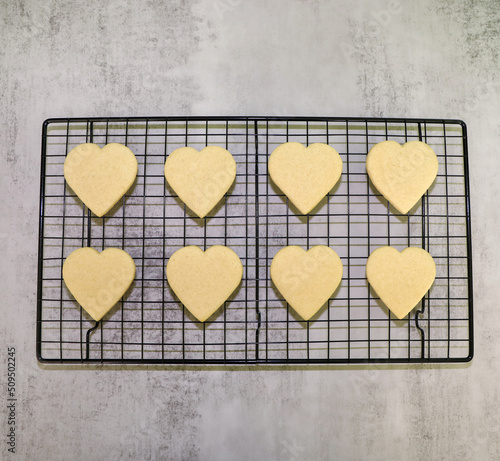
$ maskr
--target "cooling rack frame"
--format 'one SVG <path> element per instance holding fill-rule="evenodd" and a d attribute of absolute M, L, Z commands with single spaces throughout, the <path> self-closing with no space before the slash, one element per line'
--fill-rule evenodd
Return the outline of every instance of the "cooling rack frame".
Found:
<path fill-rule="evenodd" d="M 464 121 L 445 119 L 330 117 L 166 117 L 53 118 L 45 121 L 42 128 L 36 344 L 38 360 L 43 363 L 200 364 L 319 364 L 463 362 L 473 359 L 473 299 L 467 132 Z M 205 248 L 214 244 L 227 244 L 239 254 L 245 269 L 242 284 L 231 297 L 204 325 L 196 321 L 169 290 L 164 268 L 171 252 L 190 243 Z M 133 150 L 139 161 L 138 181 L 105 218 L 95 218 L 64 182 L 62 164 L 69 149 L 83 142 L 122 142 Z M 305 247 L 326 243 L 338 252 L 345 266 L 342 286 L 311 321 L 301 321 L 272 285 L 268 270 L 273 256 L 282 246 L 296 244 Z M 364 168 L 364 158 L 372 145 L 385 139 L 427 141 L 435 150 L 439 159 L 438 180 L 407 215 L 401 215 L 373 188 Z M 136 282 L 120 302 L 97 325 L 72 298 L 62 281 L 62 263 L 70 251 L 86 245 L 100 250 L 112 246 L 128 250 L 137 263 Z M 326 142 L 338 150 L 345 164 L 341 181 L 309 215 L 303 217 L 269 179 L 266 160 L 276 146 L 285 141 Z M 214 144 L 229 148 L 237 162 L 237 178 L 235 184 L 207 217 L 200 220 L 183 204 L 162 178 L 162 165 L 172 149 L 188 145 L 198 148 Z M 437 262 L 438 272 L 435 285 L 406 319 L 397 320 L 370 289 L 363 272 L 368 254 L 385 243 L 401 249 L 411 245 L 428 249 Z"/>

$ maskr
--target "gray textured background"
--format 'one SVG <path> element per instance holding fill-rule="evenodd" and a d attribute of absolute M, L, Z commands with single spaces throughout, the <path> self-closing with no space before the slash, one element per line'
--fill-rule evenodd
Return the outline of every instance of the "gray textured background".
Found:
<path fill-rule="evenodd" d="M 8 455 L 4 436 L 0 437 L 0 459 L 45 460 L 227 460 L 362 460 L 500 460 L 500 342 L 498 210 L 495 205 L 500 192 L 498 147 L 500 143 L 499 0 L 460 0 L 250 1 L 228 0 L 184 1 L 0 1 L 0 247 L 1 339 L 0 434 L 6 433 L 6 347 L 15 346 L 18 352 L 18 455 Z M 192 114 L 387 116 L 461 118 L 468 123 L 473 227 L 476 355 L 471 364 L 454 366 L 330 367 L 273 368 L 115 367 L 49 367 L 39 365 L 35 358 L 37 231 L 41 123 L 47 117 Z"/>

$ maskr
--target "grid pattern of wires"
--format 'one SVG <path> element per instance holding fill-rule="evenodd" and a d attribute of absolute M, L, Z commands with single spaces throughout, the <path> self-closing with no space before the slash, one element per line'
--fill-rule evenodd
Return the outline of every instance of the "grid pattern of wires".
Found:
<path fill-rule="evenodd" d="M 136 117 L 132 118 L 50 119 L 43 124 L 42 147 L 37 324 L 37 357 L 42 362 L 75 363 L 101 362 L 112 363 L 360 363 L 469 361 L 473 353 L 472 279 L 466 124 L 456 120 L 343 118 L 323 117 Z M 173 294 L 165 277 L 165 265 L 175 250 L 187 245 L 197 245 L 204 249 L 217 244 L 228 246 L 238 254 L 244 266 L 243 281 L 226 303 L 205 323 L 198 322 Z M 94 217 L 63 180 L 63 162 L 71 148 L 88 141 L 102 146 L 115 141 L 126 145 L 134 152 L 140 165 L 137 180 L 120 202 L 103 218 Z M 340 288 L 310 321 L 301 321 L 275 288 L 268 272 L 273 256 L 285 245 L 299 245 L 306 249 L 319 244 L 330 246 L 339 254 L 345 268 Z M 407 215 L 400 215 L 372 186 L 365 169 L 366 154 L 373 145 L 388 138 L 400 142 L 423 140 L 433 148 L 439 159 L 438 178 L 421 200 Z M 268 157 L 277 146 L 287 141 L 328 143 L 338 151 L 345 165 L 340 181 L 309 215 L 303 217 L 272 182 L 267 171 Z M 137 267 L 136 279 L 121 301 L 97 325 L 70 295 L 62 279 L 62 264 L 73 250 L 88 245 L 100 251 L 110 247 L 125 249 L 134 259 Z M 163 168 L 167 157 L 174 149 L 188 145 L 200 149 L 208 145 L 219 145 L 229 150 L 237 161 L 237 179 L 224 198 L 203 220 L 190 211 L 164 181 Z M 388 244 L 400 250 L 410 245 L 427 249 L 436 261 L 437 275 L 433 287 L 406 319 L 398 320 L 373 293 L 365 277 L 366 260 L 372 251 Z"/>

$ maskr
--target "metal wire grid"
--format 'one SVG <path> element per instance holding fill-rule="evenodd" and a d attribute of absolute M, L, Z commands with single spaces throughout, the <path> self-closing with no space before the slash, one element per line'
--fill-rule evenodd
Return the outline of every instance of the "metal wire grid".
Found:
<path fill-rule="evenodd" d="M 471 360 L 473 352 L 472 281 L 466 130 L 464 123 L 455 120 L 274 117 L 141 117 L 135 118 L 49 119 L 43 125 L 37 325 L 37 357 L 43 362 L 195 363 L 309 363 L 446 362 Z M 165 280 L 165 265 L 173 251 L 187 245 L 197 245 L 205 249 L 216 244 L 227 245 L 239 255 L 245 268 L 242 283 L 228 301 L 206 323 L 199 323 L 179 302 Z M 103 145 L 114 141 L 129 145 L 139 161 L 139 174 L 133 187 L 104 218 L 95 218 L 63 181 L 64 156 L 74 147 L 84 141 Z M 273 257 L 284 245 L 300 245 L 306 248 L 320 244 L 331 246 L 338 253 L 345 267 L 341 287 L 311 321 L 303 322 L 285 302 L 270 280 L 269 269 Z M 365 155 L 375 143 L 388 139 L 404 142 L 419 139 L 431 145 L 439 158 L 439 175 L 430 190 L 408 215 L 401 215 L 372 187 L 365 170 Z M 82 246 L 123 248 L 134 258 L 137 267 L 136 280 L 124 297 L 97 325 L 74 300 L 62 282 L 62 264 L 69 253 Z M 329 143 L 339 152 L 345 165 L 340 182 L 308 216 L 302 216 L 267 176 L 267 159 L 275 147 L 286 141 Z M 396 247 L 418 246 L 427 249 L 436 260 L 437 278 L 429 293 L 406 320 L 395 319 L 367 284 L 364 270 L 368 254 L 384 244 Z M 232 153 L 237 163 L 237 179 L 226 196 L 206 218 L 197 218 L 164 182 L 163 165 L 170 151 L 188 145 L 200 149 L 207 145 L 222 145 Z"/>

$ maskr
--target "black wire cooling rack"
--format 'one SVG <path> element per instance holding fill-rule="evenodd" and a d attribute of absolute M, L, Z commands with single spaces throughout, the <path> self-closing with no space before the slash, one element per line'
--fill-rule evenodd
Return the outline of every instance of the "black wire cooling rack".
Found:
<path fill-rule="evenodd" d="M 37 356 L 40 362 L 76 363 L 101 362 L 111 363 L 184 364 L 459 362 L 473 358 L 472 275 L 466 125 L 456 120 L 301 117 L 136 117 L 48 119 L 43 125 L 42 148 L 37 324 Z M 178 302 L 165 279 L 165 265 L 172 253 L 185 245 L 198 245 L 204 249 L 217 244 L 229 246 L 240 256 L 244 269 L 242 284 L 226 303 L 206 323 L 200 323 Z M 135 154 L 140 165 L 137 180 L 120 202 L 103 218 L 94 217 L 65 183 L 62 170 L 66 154 L 74 147 L 83 142 L 126 144 Z M 299 245 L 305 248 L 320 244 L 331 246 L 339 255 L 345 268 L 339 291 L 309 322 L 302 321 L 285 302 L 270 280 L 269 266 L 275 253 L 285 245 Z M 365 169 L 365 158 L 371 146 L 388 138 L 401 143 L 419 139 L 429 144 L 440 159 L 437 181 L 408 215 L 400 215 L 371 185 Z M 345 165 L 340 182 L 309 215 L 303 216 L 270 181 L 267 169 L 268 157 L 279 144 L 289 141 L 328 143 L 339 152 Z M 123 248 L 134 258 L 137 269 L 135 281 L 121 301 L 97 325 L 74 300 L 62 281 L 62 264 L 73 250 L 87 245 L 100 250 L 110 247 Z M 237 181 L 207 218 L 197 218 L 165 183 L 163 172 L 164 162 L 171 151 L 186 145 L 200 149 L 207 145 L 220 145 L 231 151 L 237 163 Z M 410 245 L 429 250 L 437 265 L 436 282 L 422 301 L 404 320 L 397 320 L 370 289 L 365 276 L 366 259 L 375 248 L 387 245 L 402 249 Z"/>

